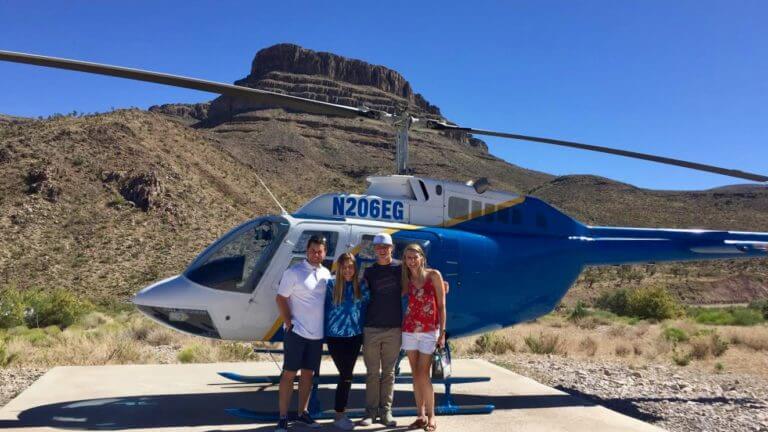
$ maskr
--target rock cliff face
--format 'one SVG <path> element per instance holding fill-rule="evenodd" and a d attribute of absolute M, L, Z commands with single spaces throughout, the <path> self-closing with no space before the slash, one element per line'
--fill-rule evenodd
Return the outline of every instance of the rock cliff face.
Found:
<path fill-rule="evenodd" d="M 354 106 L 364 105 L 373 108 L 390 112 L 400 109 L 406 109 L 419 116 L 435 118 L 441 118 L 440 109 L 430 103 L 421 95 L 414 92 L 409 82 L 398 72 L 379 65 L 373 65 L 360 60 L 350 59 L 331 53 L 314 51 L 291 44 L 279 44 L 259 51 L 253 60 L 250 74 L 234 84 L 328 102 Z M 236 98 L 221 97 L 213 101 L 209 115 L 213 119 L 221 120 L 241 112 L 256 108 L 265 108 Z"/>

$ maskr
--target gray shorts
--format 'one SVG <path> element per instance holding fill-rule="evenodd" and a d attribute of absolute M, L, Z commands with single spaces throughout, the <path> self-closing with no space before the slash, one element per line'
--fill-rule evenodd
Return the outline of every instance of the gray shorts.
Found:
<path fill-rule="evenodd" d="M 296 371 L 302 369 L 318 371 L 320 366 L 323 340 L 313 340 L 302 337 L 292 330 L 284 335 L 284 357 L 283 370 Z"/>

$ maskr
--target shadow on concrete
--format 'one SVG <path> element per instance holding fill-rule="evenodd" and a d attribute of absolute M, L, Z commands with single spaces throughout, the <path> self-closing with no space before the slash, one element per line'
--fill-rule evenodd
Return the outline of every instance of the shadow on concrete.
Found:
<path fill-rule="evenodd" d="M 22 411 L 16 420 L 0 420 L 0 428 L 45 427 L 88 430 L 104 430 L 177 427 L 212 426 L 212 430 L 221 425 L 254 424 L 252 420 L 241 419 L 225 413 L 225 408 L 247 408 L 267 413 L 277 412 L 277 388 L 269 386 L 254 389 L 249 386 L 242 386 L 248 391 L 188 394 L 133 396 L 71 401 L 39 406 Z M 567 395 L 545 395 L 523 396 L 519 395 L 499 396 L 464 395 L 454 394 L 455 403 L 465 405 L 492 404 L 501 410 L 585 406 L 594 406 L 593 402 Z M 411 391 L 395 391 L 395 406 L 413 406 L 414 400 Z M 318 393 L 323 408 L 331 409 L 335 389 L 321 387 Z M 363 407 L 365 398 L 364 390 L 354 388 L 350 396 L 349 407 Z M 271 423 L 251 430 L 271 430 L 275 427 Z M 442 397 L 438 394 L 438 403 Z"/>

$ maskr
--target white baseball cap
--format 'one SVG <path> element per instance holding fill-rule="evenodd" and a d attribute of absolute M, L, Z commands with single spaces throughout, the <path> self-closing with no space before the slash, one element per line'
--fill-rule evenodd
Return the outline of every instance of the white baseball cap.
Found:
<path fill-rule="evenodd" d="M 376 235 L 375 235 L 373 239 L 373 245 L 386 245 L 393 246 L 392 236 L 391 238 L 390 234 L 384 233 L 380 233 Z"/>

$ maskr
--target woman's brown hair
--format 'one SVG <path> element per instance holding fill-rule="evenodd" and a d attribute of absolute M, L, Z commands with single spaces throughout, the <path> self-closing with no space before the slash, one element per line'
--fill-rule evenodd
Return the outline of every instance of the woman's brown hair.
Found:
<path fill-rule="evenodd" d="M 411 278 L 409 270 L 405 262 L 406 253 L 410 251 L 415 252 L 419 255 L 421 259 L 420 272 L 422 277 L 426 277 L 426 271 L 427 267 L 426 258 L 424 251 L 420 245 L 416 243 L 406 245 L 402 255 L 402 264 L 401 283 L 403 296 L 408 292 L 408 284 Z"/>
<path fill-rule="evenodd" d="M 352 279 L 354 295 L 355 299 L 359 300 L 361 298 L 360 285 L 358 274 L 358 267 L 354 255 L 348 252 L 346 252 L 339 256 L 336 262 L 336 277 L 333 295 L 333 301 L 334 305 L 338 305 L 342 303 L 344 299 L 343 298 L 345 282 L 342 272 L 343 266 L 348 262 L 352 262 L 354 269 L 354 274 Z"/>

